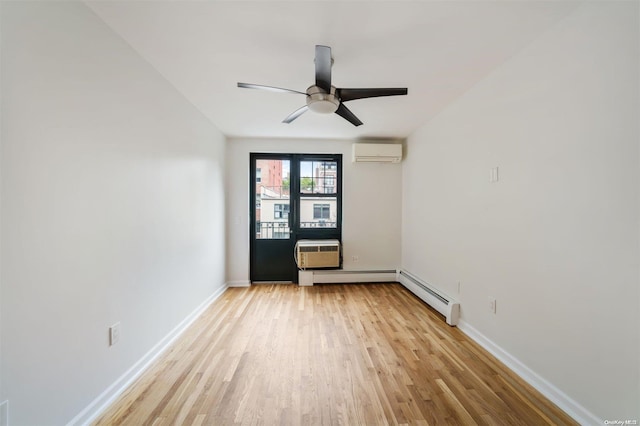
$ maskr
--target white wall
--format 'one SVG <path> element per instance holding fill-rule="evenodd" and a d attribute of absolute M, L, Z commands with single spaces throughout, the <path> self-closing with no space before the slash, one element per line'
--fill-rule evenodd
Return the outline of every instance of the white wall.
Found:
<path fill-rule="evenodd" d="M 540 375 L 597 419 L 640 419 L 639 337 L 639 178 L 639 14 L 637 2 L 588 2 L 522 51 L 409 138 L 403 177 L 402 267 L 461 299 L 463 321 Z M 499 182 L 489 184 L 489 169 L 499 166 Z M 497 314 L 489 313 L 488 296 L 497 298 Z"/>
<path fill-rule="evenodd" d="M 227 280 L 231 283 L 245 283 L 249 281 L 249 156 L 251 152 L 297 153 L 322 153 L 343 154 L 343 237 L 344 259 L 343 270 L 371 270 L 396 269 L 400 262 L 401 169 L 398 164 L 352 164 L 351 159 L 351 149 L 352 141 L 300 139 L 283 140 L 279 139 L 229 139 L 227 146 L 227 205 L 228 225 L 227 248 Z M 358 262 L 352 262 L 352 256 L 358 256 Z"/>
<path fill-rule="evenodd" d="M 2 400 L 9 399 L 11 425 L 64 424 L 74 417 L 204 301 L 224 285 L 225 248 L 224 207 L 224 136 L 81 2 L 2 2 L 2 122 L 1 181 L 2 358 Z M 118 320 L 121 324 L 121 340 L 116 346 L 108 347 L 107 328 Z"/>

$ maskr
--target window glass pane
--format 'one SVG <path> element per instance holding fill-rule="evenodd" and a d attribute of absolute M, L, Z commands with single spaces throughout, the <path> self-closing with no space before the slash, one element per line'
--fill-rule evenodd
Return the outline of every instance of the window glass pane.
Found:
<path fill-rule="evenodd" d="M 274 204 L 274 219 L 288 219 L 289 213 L 289 204 Z"/>
<path fill-rule="evenodd" d="M 300 199 L 300 228 L 337 228 L 337 197 L 319 197 L 307 196 Z"/>
<path fill-rule="evenodd" d="M 256 239 L 290 239 L 289 221 L 290 201 L 290 165 L 288 160 L 270 159 L 257 159 L 256 164 L 256 201 L 255 206 L 256 222 L 255 227 Z"/>
<path fill-rule="evenodd" d="M 314 220 L 317 219 L 329 219 L 330 217 L 330 204 L 314 204 L 313 207 L 314 211 L 313 216 L 314 214 Z"/>
<path fill-rule="evenodd" d="M 300 192 L 304 194 L 312 194 L 317 193 L 328 194 L 332 194 L 336 193 L 337 174 L 337 162 L 333 161 L 300 161 Z"/>

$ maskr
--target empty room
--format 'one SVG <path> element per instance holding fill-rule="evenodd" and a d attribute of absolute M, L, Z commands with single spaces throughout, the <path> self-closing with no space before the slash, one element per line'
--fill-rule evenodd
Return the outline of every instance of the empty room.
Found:
<path fill-rule="evenodd" d="M 640 3 L 636 1 L 140 1 L 1 1 L 0 6 L 0 426 L 147 424 L 212 425 L 243 424 L 323 425 L 442 424 L 460 425 L 633 424 L 640 422 Z"/>

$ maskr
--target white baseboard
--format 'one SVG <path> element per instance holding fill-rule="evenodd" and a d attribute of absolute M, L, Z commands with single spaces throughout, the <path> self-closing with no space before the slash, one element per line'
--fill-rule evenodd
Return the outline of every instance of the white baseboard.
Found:
<path fill-rule="evenodd" d="M 94 420 L 126 390 L 131 383 L 135 380 L 168 348 L 210 305 L 226 291 L 228 285 L 224 285 L 219 288 L 151 349 L 126 372 L 111 385 L 100 395 L 67 424 L 67 426 L 78 425 L 87 425 Z"/>
<path fill-rule="evenodd" d="M 600 425 L 604 424 L 604 420 L 599 418 L 590 412 L 552 384 L 529 368 L 515 357 L 503 349 L 473 327 L 468 324 L 464 320 L 460 320 L 457 326 L 460 330 L 503 363 L 525 381 L 537 390 L 580 424 L 585 425 Z"/>
<path fill-rule="evenodd" d="M 366 271 L 356 271 L 334 270 L 313 270 L 313 283 L 362 283 L 385 282 L 396 282 L 396 270 Z"/>
<path fill-rule="evenodd" d="M 341 270 L 309 270 L 299 271 L 308 277 L 298 281 L 304 281 L 298 285 L 305 286 L 311 286 L 315 283 L 362 283 L 385 282 L 396 282 L 396 270 L 369 270 L 365 271 Z M 230 281 L 226 283 L 226 287 L 251 287 L 251 282 L 247 280 L 239 280 L 237 281 Z M 311 275 L 312 281 L 309 280 L 308 275 Z"/>
<path fill-rule="evenodd" d="M 298 285 L 301 286 L 313 286 L 313 279 L 314 275 L 313 271 L 307 270 L 300 270 L 298 274 Z"/>
<path fill-rule="evenodd" d="M 239 280 L 237 281 L 230 281 L 226 283 L 226 286 L 229 287 L 249 287 L 251 286 L 251 282 L 247 280 Z"/>

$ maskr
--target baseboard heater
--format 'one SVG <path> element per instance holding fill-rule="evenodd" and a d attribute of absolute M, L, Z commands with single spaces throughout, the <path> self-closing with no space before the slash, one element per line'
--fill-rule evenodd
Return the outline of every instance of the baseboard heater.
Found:
<path fill-rule="evenodd" d="M 315 270 L 312 277 L 313 283 L 323 284 L 332 283 L 357 283 L 390 282 L 396 282 L 396 270 L 331 270 L 329 271 Z"/>
<path fill-rule="evenodd" d="M 460 312 L 460 304 L 442 293 L 423 281 L 406 271 L 400 270 L 397 275 L 397 280 L 409 290 L 437 311 L 446 317 L 446 323 L 452 326 L 457 326 Z"/>

